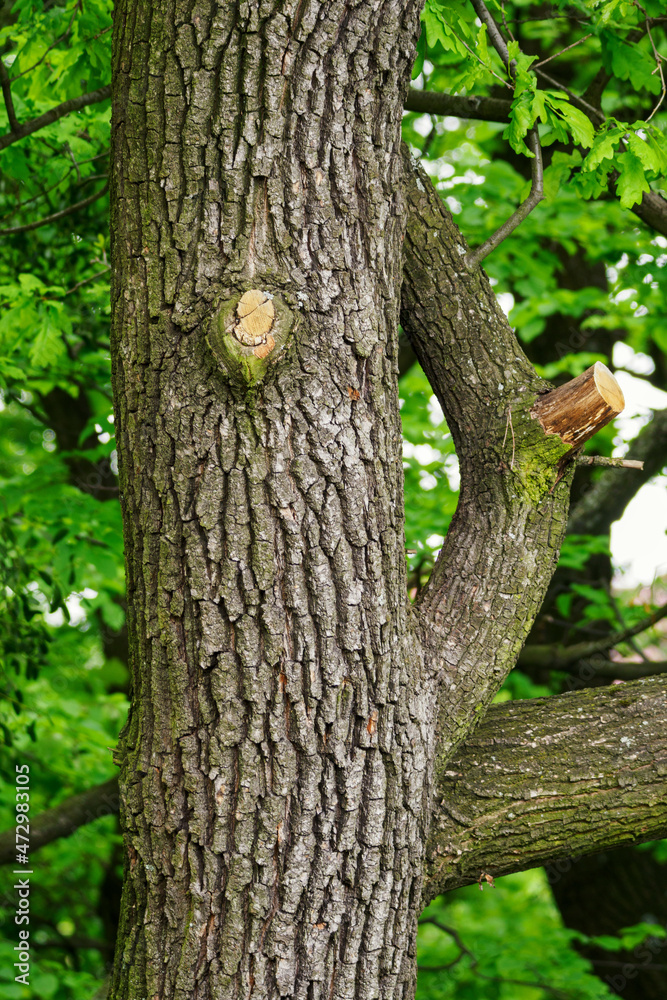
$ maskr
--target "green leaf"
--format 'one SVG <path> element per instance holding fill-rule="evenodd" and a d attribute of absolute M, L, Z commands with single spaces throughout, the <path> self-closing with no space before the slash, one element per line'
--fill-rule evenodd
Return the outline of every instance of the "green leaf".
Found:
<path fill-rule="evenodd" d="M 632 86 L 636 90 L 646 89 L 655 94 L 660 93 L 660 80 L 658 75 L 653 73 L 656 67 L 655 59 L 648 52 L 643 50 L 636 44 L 620 38 L 605 28 L 600 34 L 603 63 L 606 70 L 621 80 L 629 80 Z"/>
<path fill-rule="evenodd" d="M 65 354 L 66 350 L 61 329 L 55 324 L 54 319 L 55 310 L 47 308 L 44 312 L 41 322 L 38 327 L 36 336 L 29 350 L 30 361 L 36 367 L 47 367 L 55 365 Z"/>
<path fill-rule="evenodd" d="M 553 154 L 550 165 L 544 171 L 543 180 L 544 192 L 547 203 L 554 201 L 562 185 L 568 181 L 571 175 L 573 167 L 578 166 L 582 161 L 581 154 L 576 150 L 570 154 L 558 151 Z"/>
<path fill-rule="evenodd" d="M 559 566 L 579 570 L 583 569 L 592 555 L 599 554 L 609 555 L 609 538 L 605 536 L 579 535 L 567 535 L 563 541 L 559 561 Z M 569 617 L 569 607 L 572 595 L 560 595 L 569 597 L 570 599 L 565 617 Z"/>
<path fill-rule="evenodd" d="M 43 292 L 46 287 L 42 281 L 36 276 L 30 273 L 22 273 L 18 275 L 19 285 L 22 291 L 27 292 L 38 291 Z"/>
<path fill-rule="evenodd" d="M 507 139 L 514 151 L 534 159 L 534 154 L 530 151 L 523 141 L 528 132 L 533 126 L 535 119 L 533 112 L 533 95 L 528 91 L 523 91 L 512 103 L 510 115 L 510 123 L 503 132 L 503 138 Z"/>
<path fill-rule="evenodd" d="M 629 149 L 640 161 L 646 170 L 658 173 L 662 172 L 667 164 L 667 158 L 662 150 L 657 143 L 652 144 L 638 135 L 636 131 L 630 131 L 625 134 L 625 140 Z"/>
<path fill-rule="evenodd" d="M 619 169 L 619 175 L 616 185 L 616 189 L 620 199 L 621 206 L 625 208 L 631 208 L 642 200 L 643 193 L 649 191 L 650 187 L 645 175 L 645 169 L 640 159 L 630 150 L 617 157 L 617 165 Z"/>
<path fill-rule="evenodd" d="M 545 92 L 545 101 L 553 111 L 561 117 L 571 135 L 576 143 L 588 147 L 592 145 L 594 137 L 594 127 L 586 115 L 567 101 L 557 97 L 552 92 Z"/>
<path fill-rule="evenodd" d="M 587 171 L 591 171 L 595 169 L 606 159 L 613 159 L 616 154 L 617 147 L 624 133 L 624 128 L 615 124 L 611 127 L 604 126 L 595 137 L 592 147 L 583 162 L 582 166 L 582 170 Z"/>

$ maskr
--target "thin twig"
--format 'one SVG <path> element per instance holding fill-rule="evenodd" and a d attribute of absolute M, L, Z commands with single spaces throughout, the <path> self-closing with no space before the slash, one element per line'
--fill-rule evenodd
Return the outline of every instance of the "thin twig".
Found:
<path fill-rule="evenodd" d="M 41 191 L 37 194 L 17 204 L 7 212 L 0 216 L 0 220 L 9 218 L 21 211 L 25 211 L 26 206 L 48 196 L 53 191 L 63 184 L 69 175 L 75 169 L 71 166 L 60 179 L 55 182 L 52 186 Z M 83 178 L 73 186 L 81 187 L 87 184 L 98 180 L 107 179 L 108 173 L 89 175 Z M 82 161 L 80 165 L 107 156 L 108 152 L 88 160 Z"/>
<path fill-rule="evenodd" d="M 511 18 L 509 23 L 514 24 L 521 24 L 531 22 L 539 22 L 550 21 L 560 19 L 572 20 L 578 23 L 585 23 L 591 20 L 591 16 L 577 16 L 571 13 L 563 14 L 557 14 L 552 12 L 546 15 L 533 16 L 527 17 L 519 17 Z"/>
<path fill-rule="evenodd" d="M 511 41 L 515 41 L 514 35 L 509 27 L 505 14 L 505 7 L 504 2 L 501 5 L 501 14 L 503 25 L 507 34 Z"/>
<path fill-rule="evenodd" d="M 107 265 L 103 270 L 99 271 L 87 278 L 80 281 L 70 288 L 63 292 L 61 298 L 71 294 L 83 286 L 106 274 L 111 269 Z"/>
<path fill-rule="evenodd" d="M 656 661 L 646 660 L 641 663 L 636 663 L 625 661 L 606 660 L 601 662 L 581 660 L 574 663 L 565 664 L 562 668 L 557 666 L 550 669 L 562 669 L 566 672 L 577 675 L 583 667 L 591 671 L 591 676 L 616 680 L 630 681 L 655 676 L 667 673 L 667 661 Z"/>
<path fill-rule="evenodd" d="M 667 93 L 667 88 L 662 63 L 662 58 L 657 49 L 652 35 L 646 10 L 638 3 L 635 4 L 644 15 L 647 34 L 650 42 L 656 63 L 656 67 L 660 77 L 661 83 L 661 94 L 659 100 L 646 120 L 648 122 L 652 119 L 659 109 L 663 102 Z"/>
<path fill-rule="evenodd" d="M 581 455 L 576 458 L 575 463 L 578 466 L 597 466 L 643 470 L 644 465 L 643 461 L 618 458 L 612 458 L 601 456 L 585 456 Z"/>
<path fill-rule="evenodd" d="M 421 153 L 424 158 L 427 154 L 437 133 L 437 124 L 433 116 L 430 116 L 431 120 L 431 128 L 424 140 Z"/>
<path fill-rule="evenodd" d="M 74 167 L 76 171 L 79 181 L 81 181 L 81 174 L 79 168 L 79 166 L 68 142 L 64 143 L 64 150 L 71 160 Z"/>
<path fill-rule="evenodd" d="M 607 590 L 607 596 L 618 622 L 623 629 L 627 627 L 620 607 L 609 587 Z M 651 662 L 634 638 L 629 638 L 627 642 L 631 649 L 646 662 Z"/>
<path fill-rule="evenodd" d="M 7 70 L 1 57 L 0 58 L 0 84 L 7 113 L 10 129 L 13 131 L 21 127 L 16 115 L 11 91 L 11 84 Z"/>
<path fill-rule="evenodd" d="M 511 431 L 512 437 L 512 456 L 509 468 L 514 469 L 515 447 L 515 438 L 512 421 L 511 405 L 508 403 L 507 412 L 507 418 L 504 437 L 501 450 L 504 450 L 508 431 L 508 427 Z"/>
<path fill-rule="evenodd" d="M 604 652 L 629 639 L 649 629 L 667 616 L 667 603 L 651 615 L 643 619 L 636 625 L 614 633 L 610 634 L 607 638 L 596 643 L 584 644 L 588 646 L 588 650 L 585 655 L 590 656 L 597 652 Z M 572 655 L 577 647 L 570 647 L 568 654 Z"/>
<path fill-rule="evenodd" d="M 40 220 L 20 226 L 4 229 L 0 229 L 0 236 L 8 235 L 12 235 L 36 229 L 69 215 L 81 209 L 86 207 L 107 193 L 109 187 L 108 182 L 101 190 L 88 198 L 81 201 L 59 212 L 55 213 Z"/>
<path fill-rule="evenodd" d="M 541 981 L 527 981 L 499 976 L 485 974 L 477 970 L 474 972 L 479 977 L 488 981 L 529 987 L 542 990 L 557 1000 L 570 1000 L 570 993 Z"/>
<path fill-rule="evenodd" d="M 563 54 L 579 45 L 588 39 L 592 37 L 592 33 L 589 33 L 561 50 L 553 55 L 533 65 L 534 70 L 559 57 Z"/>
<path fill-rule="evenodd" d="M 465 263 L 469 269 L 475 267 L 518 227 L 544 197 L 543 184 L 543 168 L 538 129 L 536 125 L 528 132 L 527 141 L 533 155 L 531 170 L 531 187 L 528 197 L 502 225 L 482 244 L 466 256 Z M 495 22 L 483 0 L 471 0 L 471 4 L 481 22 L 486 26 L 490 40 L 507 69 L 509 76 L 514 79 L 517 65 L 513 59 L 510 63 L 508 48 Z"/>
<path fill-rule="evenodd" d="M 531 188 L 528 196 L 524 202 L 520 204 L 513 214 L 482 244 L 466 256 L 465 263 L 469 269 L 474 268 L 520 225 L 539 203 L 544 199 L 542 158 L 537 127 L 533 127 L 528 133 L 527 138 L 528 144 L 534 156 L 531 167 Z"/>
<path fill-rule="evenodd" d="M 486 26 L 491 43 L 501 58 L 506 67 L 510 69 L 509 56 L 507 46 L 493 18 L 487 8 L 483 0 L 471 0 L 471 4 L 481 22 Z"/>
<path fill-rule="evenodd" d="M 440 966 L 417 966 L 420 972 L 431 972 L 446 971 L 452 968 L 462 959 L 464 955 L 470 958 L 470 970 L 477 976 L 487 981 L 540 988 L 558 1000 L 568 1000 L 569 994 L 557 987 L 553 987 L 543 982 L 531 982 L 486 974 L 479 970 L 479 962 L 471 951 L 466 947 L 457 931 L 453 928 L 444 924 L 433 918 L 423 918 L 418 921 L 418 925 L 427 924 L 432 924 L 452 937 L 460 952 L 458 956 L 450 963 Z"/>
<path fill-rule="evenodd" d="M 568 665 L 583 659 L 587 659 L 598 653 L 603 653 L 643 632 L 652 627 L 667 616 L 667 604 L 651 615 L 643 619 L 635 626 L 609 634 L 600 640 L 592 642 L 583 642 L 564 647 L 556 645 L 549 646 L 536 644 L 524 647 L 519 659 L 523 664 L 543 666 L 553 669 L 567 669 Z"/>
<path fill-rule="evenodd" d="M 456 929 L 439 921 L 436 918 L 426 917 L 418 920 L 418 925 L 431 924 L 450 936 L 460 951 L 460 953 L 456 960 L 446 968 L 450 968 L 466 954 L 471 960 L 471 968 L 474 969 L 478 964 L 477 960 L 463 942 L 459 934 Z M 440 971 L 437 967 L 419 967 L 423 971 Z"/>
<path fill-rule="evenodd" d="M 45 197 L 63 183 L 74 168 L 70 166 L 64 175 L 49 187 L 41 191 L 37 194 L 17 204 L 7 212 L 0 216 L 0 219 L 10 218 L 13 215 L 22 210 L 28 205 Z"/>
<path fill-rule="evenodd" d="M 0 135 L 0 150 L 58 120 L 73 111 L 77 111 L 89 105 L 103 101 L 111 96 L 111 89 L 110 85 L 100 89 L 63 102 L 41 115 L 14 128 L 10 132 Z"/>

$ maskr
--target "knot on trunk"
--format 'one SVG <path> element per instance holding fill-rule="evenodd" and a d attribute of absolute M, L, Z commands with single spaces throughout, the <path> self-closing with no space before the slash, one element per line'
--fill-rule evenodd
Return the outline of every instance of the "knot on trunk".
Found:
<path fill-rule="evenodd" d="M 294 331 L 296 318 L 283 293 L 264 291 L 253 288 L 225 297 L 211 315 L 207 335 L 207 341 L 212 352 L 220 365 L 235 382 L 247 386 L 255 386 L 266 377 L 270 369 L 277 363 L 290 336 Z"/>

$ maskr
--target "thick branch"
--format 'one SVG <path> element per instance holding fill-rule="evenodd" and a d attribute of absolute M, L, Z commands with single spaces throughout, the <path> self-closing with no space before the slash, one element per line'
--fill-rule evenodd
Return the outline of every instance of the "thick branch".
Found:
<path fill-rule="evenodd" d="M 406 110 L 423 113 L 447 115 L 476 120 L 482 120 L 506 123 L 510 118 L 511 102 L 506 100 L 472 95 L 462 96 L 410 89 L 405 105 Z M 631 210 L 637 216 L 650 228 L 663 235 L 667 235 L 667 200 L 658 192 L 650 191 L 644 193 L 641 202 L 633 206 Z M 571 95 L 573 104 L 589 116 L 595 125 L 599 124 L 601 117 L 597 110 L 581 98 Z M 548 82 L 554 83 L 549 77 Z"/>
<path fill-rule="evenodd" d="M 496 50 L 506 67 L 510 69 L 508 49 L 506 44 L 493 18 L 487 8 L 483 0 L 471 0 L 471 4 L 481 22 L 486 25 L 489 38 L 493 46 Z"/>
<path fill-rule="evenodd" d="M 559 459 L 570 450 L 556 435 L 545 435 L 538 421 L 528 415 L 532 403 L 547 387 L 524 356 L 481 268 L 469 272 L 462 262 L 468 250 L 429 178 L 404 156 L 409 219 L 405 242 L 401 322 L 442 406 L 460 458 L 462 481 L 458 508 L 432 576 L 422 594 L 419 605 L 435 665 L 444 671 L 447 690 L 447 717 L 442 720 L 441 735 L 446 745 L 464 738 L 473 719 L 489 701 L 516 660 L 553 572 L 566 516 L 568 493 L 565 482 L 557 484 Z"/>
<path fill-rule="evenodd" d="M 11 131 L 0 136 L 0 150 L 54 122 L 74 111 L 78 111 L 87 106 L 105 100 L 111 96 L 111 85 L 63 102 L 36 118 L 21 124 L 17 124 Z"/>
<path fill-rule="evenodd" d="M 667 235 L 667 201 L 660 193 L 653 191 L 645 192 L 640 203 L 634 205 L 631 210 L 650 228 L 663 235 Z"/>
<path fill-rule="evenodd" d="M 467 741 L 457 757 L 440 774 L 429 849 L 429 879 L 425 893 L 425 901 L 446 890 L 477 881 L 482 870 L 496 876 L 610 848 L 662 838 L 667 832 L 667 678 L 653 678 L 628 684 L 586 690 L 545 699 L 512 702 L 492 707 L 472 738 Z"/>
<path fill-rule="evenodd" d="M 117 813 L 119 808 L 118 778 L 114 777 L 106 782 L 68 799 L 59 805 L 31 818 L 30 827 L 30 852 L 34 851 L 56 839 L 69 836 L 79 827 L 87 824 L 103 816 Z M 0 834 L 0 864 L 14 863 L 16 854 L 15 829 Z"/>
<path fill-rule="evenodd" d="M 613 469 L 603 473 L 572 510 L 568 525 L 568 532 L 572 534 L 606 534 L 612 522 L 621 517 L 627 505 L 644 483 L 660 472 L 667 463 L 667 409 L 655 412 L 652 420 L 640 433 L 631 445 L 633 458 L 643 461 L 643 469 L 632 475 L 620 476 Z"/>
<path fill-rule="evenodd" d="M 405 106 L 405 110 L 422 113 L 454 116 L 459 118 L 508 123 L 511 107 L 511 102 L 503 99 L 470 95 L 466 96 L 446 94 L 428 91 L 421 91 L 413 88 L 409 91 Z"/>
<path fill-rule="evenodd" d="M 659 661 L 643 660 L 639 662 L 622 662 L 605 659 L 601 656 L 588 660 L 581 660 L 576 663 L 567 663 L 561 668 L 572 674 L 578 674 L 584 686 L 594 678 L 604 678 L 610 680 L 621 680 L 628 681 L 667 673 L 667 661 Z"/>
<path fill-rule="evenodd" d="M 492 706 L 472 738 L 466 742 L 455 759 L 439 775 L 429 852 L 429 879 L 425 902 L 443 891 L 477 881 L 481 870 L 496 876 L 599 850 L 659 838 L 667 834 L 667 678 L 654 678 L 622 685 L 592 689 L 564 695 Z M 36 817 L 31 826 L 31 850 L 71 833 L 80 826 L 118 810 L 116 777 Z M 0 835 L 0 864 L 13 863 L 15 851 L 13 829 Z"/>
<path fill-rule="evenodd" d="M 539 420 L 546 433 L 556 434 L 565 442 L 574 448 L 578 448 L 623 410 L 625 405 L 623 394 L 615 378 L 604 364 L 597 362 L 579 376 L 539 397 L 530 413 Z"/>

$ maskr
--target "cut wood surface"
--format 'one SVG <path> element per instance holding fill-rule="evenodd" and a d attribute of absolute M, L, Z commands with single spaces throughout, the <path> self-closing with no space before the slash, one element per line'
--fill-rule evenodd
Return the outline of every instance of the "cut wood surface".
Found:
<path fill-rule="evenodd" d="M 532 415 L 539 420 L 546 433 L 559 435 L 564 441 L 578 448 L 624 409 L 625 403 L 622 391 L 615 377 L 604 364 L 597 362 L 578 377 L 538 398 L 531 411 Z"/>

